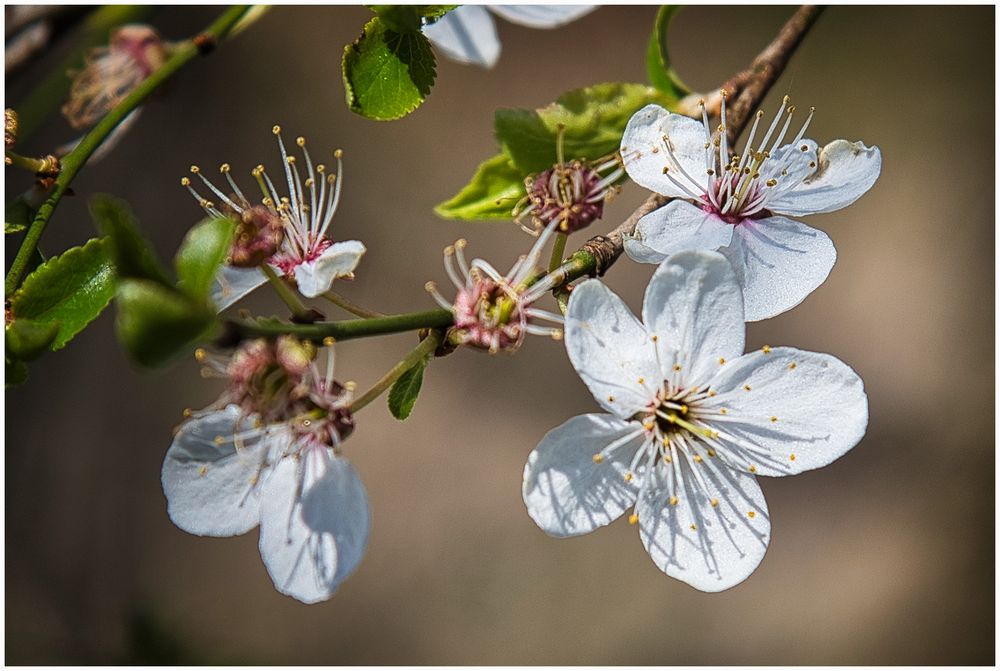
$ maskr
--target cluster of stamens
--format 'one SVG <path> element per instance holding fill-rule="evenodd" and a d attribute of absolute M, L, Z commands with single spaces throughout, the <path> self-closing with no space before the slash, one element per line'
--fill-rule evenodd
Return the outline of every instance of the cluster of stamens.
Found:
<path fill-rule="evenodd" d="M 527 195 L 515 210 L 515 220 L 524 228 L 528 228 L 523 221 L 530 217 L 533 230 L 538 230 L 553 221 L 558 221 L 559 232 L 568 234 L 581 229 L 602 217 L 605 202 L 611 199 L 618 191 L 614 184 L 623 172 L 620 162 L 615 158 L 593 167 L 577 160 L 567 163 L 558 163 L 548 170 L 525 179 Z M 601 171 L 614 168 L 612 172 L 602 178 Z"/>
<path fill-rule="evenodd" d="M 337 162 L 337 173 L 328 173 L 325 164 L 313 164 L 304 137 L 297 137 L 296 144 L 300 147 L 306 167 L 304 180 L 295 156 L 289 155 L 282 139 L 280 126 L 274 126 L 272 131 L 278 141 L 289 196 L 282 196 L 262 164 L 257 166 L 251 172 L 262 195 L 259 204 L 254 204 L 239 187 L 231 175 L 230 165 L 224 162 L 218 170 L 225 178 L 231 191 L 228 195 L 204 176 L 198 166 L 192 166 L 190 172 L 199 178 L 218 200 L 219 204 L 204 197 L 194 188 L 189 177 L 182 178 L 181 183 L 207 213 L 213 216 L 231 216 L 238 221 L 237 235 L 229 259 L 231 264 L 245 267 L 255 260 L 258 265 L 266 260 L 288 274 L 298 264 L 315 259 L 333 243 L 326 234 L 338 206 L 341 192 L 342 150 L 332 153 Z"/>

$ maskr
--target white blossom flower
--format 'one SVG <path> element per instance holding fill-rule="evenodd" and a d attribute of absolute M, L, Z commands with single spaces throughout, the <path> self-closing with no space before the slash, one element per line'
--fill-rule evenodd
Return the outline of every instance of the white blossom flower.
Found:
<path fill-rule="evenodd" d="M 861 379 L 850 367 L 829 355 L 775 346 L 744 354 L 743 299 L 731 265 L 717 252 L 688 252 L 676 253 L 656 270 L 645 294 L 641 323 L 618 297 L 597 280 L 582 282 L 572 293 L 566 320 L 566 345 L 571 362 L 606 413 L 578 415 L 548 433 L 529 456 L 524 472 L 523 497 L 530 515 L 543 530 L 556 537 L 578 536 L 610 523 L 633 507 L 629 522 L 638 525 L 641 541 L 660 570 L 705 592 L 728 589 L 748 577 L 762 559 L 770 538 L 770 515 L 754 475 L 785 476 L 824 466 L 850 450 L 863 436 L 868 418 L 867 399 Z"/>
<path fill-rule="evenodd" d="M 283 233 L 280 245 L 267 262 L 277 272 L 294 281 L 302 295 L 313 298 L 329 290 L 335 279 L 352 275 L 367 248 L 357 240 L 334 242 L 328 232 L 340 199 L 342 179 L 342 151 L 336 150 L 337 173 L 328 175 L 324 164 L 313 165 L 303 137 L 296 138 L 306 164 L 305 180 L 299 170 L 296 158 L 287 153 L 278 125 L 271 129 L 278 141 L 289 196 L 283 196 L 260 164 L 252 172 L 263 195 L 260 205 L 255 205 L 239 188 L 231 176 L 229 163 L 219 167 L 232 192 L 228 195 L 211 183 L 196 165 L 190 169 L 221 202 L 221 206 L 201 196 L 192 186 L 190 178 L 184 177 L 181 182 L 209 214 L 221 217 L 227 210 L 240 219 L 246 229 L 238 229 L 234 250 L 240 250 L 240 245 L 256 248 L 258 243 L 273 244 L 269 234 L 270 226 L 260 222 L 269 218 L 279 222 Z M 267 281 L 260 268 L 247 268 L 230 264 L 224 266 L 217 277 L 212 296 L 215 305 L 221 311 Z M 241 231 L 250 235 L 265 234 L 268 240 L 240 239 Z"/>
<path fill-rule="evenodd" d="M 474 64 L 489 68 L 494 66 L 500 55 L 500 44 L 493 19 L 487 9 L 510 22 L 531 28 L 549 29 L 558 27 L 582 17 L 594 10 L 596 6 L 580 5 L 462 5 L 422 28 L 423 32 L 428 39 L 449 58 L 457 62 Z"/>
<path fill-rule="evenodd" d="M 793 140 L 783 145 L 795 109 L 785 96 L 778 114 L 754 147 L 762 112 L 757 113 L 742 155 L 731 155 L 726 139 L 726 110 L 723 96 L 720 129 L 715 139 L 702 102 L 702 123 L 651 104 L 637 112 L 628 123 L 620 148 L 627 173 L 639 185 L 675 200 L 639 220 L 633 237 L 625 241 L 625 251 L 637 262 L 658 263 L 675 252 L 694 249 L 718 250 L 730 260 L 744 292 L 746 320 L 755 321 L 774 316 L 797 305 L 826 279 L 836 259 L 836 250 L 826 234 L 788 217 L 836 211 L 854 202 L 873 185 L 882 170 L 880 149 L 838 139 L 822 148 L 804 135 L 813 114 L 812 110 Z"/>
<path fill-rule="evenodd" d="M 494 352 L 501 350 L 514 351 L 519 348 L 527 334 L 548 336 L 559 340 L 563 332 L 558 328 L 536 324 L 540 320 L 562 325 L 562 316 L 534 307 L 535 302 L 553 288 L 556 279 L 539 271 L 538 264 L 544 246 L 554 233 L 561 220 L 556 218 L 543 229 L 528 254 L 520 257 L 506 275 L 502 275 L 489 263 L 481 259 L 474 259 L 469 265 L 464 256 L 465 240 L 460 240 L 444 249 L 445 270 L 458 291 L 455 300 L 450 302 L 442 296 L 433 282 L 428 282 L 425 287 L 440 306 L 454 313 L 454 327 L 449 336 L 454 342 Z"/>
<path fill-rule="evenodd" d="M 222 537 L 242 534 L 260 525 L 260 554 L 278 591 L 308 604 L 328 599 L 359 563 L 365 551 L 370 523 L 366 492 L 356 471 L 340 453 L 342 442 L 354 428 L 350 412 L 351 390 L 333 380 L 333 355 L 330 347 L 325 374 L 321 374 L 305 345 L 279 341 L 277 345 L 263 341 L 246 342 L 231 359 L 213 358 L 199 350 L 198 357 L 214 372 L 231 382 L 218 407 L 194 414 L 180 427 L 164 461 L 161 478 L 172 522 L 191 534 Z"/>

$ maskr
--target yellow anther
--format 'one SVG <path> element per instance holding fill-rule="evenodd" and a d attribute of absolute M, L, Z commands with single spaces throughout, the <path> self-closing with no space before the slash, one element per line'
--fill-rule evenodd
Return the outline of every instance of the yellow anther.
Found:
<path fill-rule="evenodd" d="M 789 369 L 792 370 L 796 368 L 797 366 L 798 365 L 794 362 L 791 362 L 788 366 Z"/>
<path fill-rule="evenodd" d="M 726 408 L 720 408 L 719 411 L 719 413 L 723 415 L 728 414 L 728 409 Z"/>
<path fill-rule="evenodd" d="M 338 159 L 342 158 L 343 154 L 343 150 L 338 148 L 338 149 L 333 152 L 333 156 Z"/>
<path fill-rule="evenodd" d="M 214 437 L 213 442 L 217 445 L 222 445 L 225 441 L 224 437 L 220 435 L 218 435 Z"/>
<path fill-rule="evenodd" d="M 296 138 L 296 144 L 300 147 L 304 147 L 306 143 L 305 138 L 301 136 L 300 136 Z"/>
<path fill-rule="evenodd" d="M 676 372 L 680 371 L 681 370 L 681 366 L 680 364 L 676 364 L 673 366 L 673 370 Z"/>
<path fill-rule="evenodd" d="M 633 479 L 633 474 L 630 472 L 626 472 L 624 475 L 624 481 L 627 482 L 631 482 Z"/>
<path fill-rule="evenodd" d="M 249 480 L 249 485 L 254 486 L 258 483 L 259 479 L 258 475 L 254 473 Z"/>
<path fill-rule="evenodd" d="M 348 380 L 350 381 L 345 382 L 343 386 L 344 386 L 345 390 L 352 392 L 356 389 L 357 385 L 356 381 L 352 381 Z"/>
<path fill-rule="evenodd" d="M 322 340 L 322 344 L 327 347 L 333 346 L 335 344 L 336 340 L 331 336 L 327 336 Z"/>
<path fill-rule="evenodd" d="M 608 397 L 608 402 L 614 402 L 614 397 L 610 395 Z"/>
<path fill-rule="evenodd" d="M 726 361 L 725 358 L 721 357 L 718 359 L 720 365 L 724 365 Z"/>
<path fill-rule="evenodd" d="M 592 459 L 595 464 L 599 464 L 603 462 L 604 458 L 600 453 L 598 453 L 593 455 Z"/>
<path fill-rule="evenodd" d="M 767 354 L 771 353 L 772 349 L 770 346 L 765 344 L 762 348 L 762 353 Z"/>
<path fill-rule="evenodd" d="M 653 342 L 657 342 L 658 340 L 658 336 L 653 334 L 651 338 Z"/>
<path fill-rule="evenodd" d="M 645 381 L 644 377 L 639 377 L 638 380 L 638 384 L 642 385 Z"/>
<path fill-rule="evenodd" d="M 669 170 L 669 166 L 664 166 L 662 170 L 663 175 L 664 174 L 668 174 Z"/>
<path fill-rule="evenodd" d="M 189 186 L 191 183 L 189 178 L 187 177 L 183 177 L 180 181 L 181 185 L 185 187 Z"/>
<path fill-rule="evenodd" d="M 717 499 L 714 498 L 710 500 L 710 505 L 713 507 L 717 507 L 719 503 L 718 499 Z"/>
<path fill-rule="evenodd" d="M 792 461 L 794 461 L 796 460 L 796 456 L 794 453 L 789 455 L 789 459 Z"/>
<path fill-rule="evenodd" d="M 551 332 L 551 338 L 556 341 L 558 341 L 562 340 L 563 336 L 563 332 L 559 330 L 555 330 Z"/>
<path fill-rule="evenodd" d="M 264 423 L 263 420 L 258 417 L 253 420 L 252 424 L 254 428 L 259 428 L 263 427 Z"/>
<path fill-rule="evenodd" d="M 708 393 L 709 397 L 713 397 L 717 395 L 717 392 L 713 391 L 715 390 L 710 390 Z"/>
<path fill-rule="evenodd" d="M 807 152 L 808 150 L 808 145 L 803 144 L 800 148 L 801 151 L 803 152 Z"/>
<path fill-rule="evenodd" d="M 712 449 L 708 449 L 707 452 L 708 456 L 713 458 L 717 456 L 716 450 Z"/>
<path fill-rule="evenodd" d="M 778 417 L 776 416 L 771 416 L 770 419 L 771 422 L 774 423 L 778 421 Z"/>
<path fill-rule="evenodd" d="M 703 459 L 701 456 L 696 454 L 694 457 L 694 461 L 697 463 L 702 463 Z"/>
<path fill-rule="evenodd" d="M 630 525 L 635 525 L 638 523 L 639 519 L 638 515 L 634 513 L 629 516 L 628 521 Z"/>
<path fill-rule="evenodd" d="M 754 511 L 747 511 L 749 512 L 747 514 L 750 519 L 754 518 L 756 514 Z"/>
<path fill-rule="evenodd" d="M 286 157 L 286 163 L 290 165 L 294 165 L 296 161 L 296 160 L 294 156 L 290 156 Z"/>
<path fill-rule="evenodd" d="M 272 132 L 275 136 L 276 135 L 280 134 L 282 128 L 278 125 L 274 125 L 272 128 Z"/>
<path fill-rule="evenodd" d="M 675 506 L 679 503 L 679 499 L 675 496 L 671 496 L 669 499 L 669 503 L 671 506 Z"/>
<path fill-rule="evenodd" d="M 687 414 L 689 409 L 687 405 L 686 404 L 682 404 L 681 409 L 681 413 L 683 414 Z"/>
<path fill-rule="evenodd" d="M 205 361 L 207 356 L 207 352 L 202 348 L 196 349 L 194 354 L 196 361 L 201 362 Z"/>
<path fill-rule="evenodd" d="M 193 174 L 197 174 L 200 172 L 200 168 L 196 165 L 192 165 L 190 168 L 190 172 Z"/>
<path fill-rule="evenodd" d="M 643 423 L 643 428 L 647 431 L 652 431 L 655 427 L 655 423 L 651 421 L 650 421 Z"/>
<path fill-rule="evenodd" d="M 670 438 L 666 436 L 662 439 L 662 444 L 665 448 L 670 446 Z"/>
<path fill-rule="evenodd" d="M 222 163 L 224 164 L 221 164 L 219 169 L 221 174 L 222 173 L 224 174 L 230 172 L 231 169 L 230 164 L 226 163 Z"/>
<path fill-rule="evenodd" d="M 252 175 L 256 177 L 262 175 L 265 171 L 264 166 L 259 163 L 251 172 Z"/>
<path fill-rule="evenodd" d="M 777 180 L 773 178 L 766 180 L 766 185 L 769 187 L 773 187 L 777 185 Z"/>
<path fill-rule="evenodd" d="M 694 531 L 698 530 L 697 529 L 697 525 L 693 523 L 690 525 L 690 529 Z"/>
<path fill-rule="evenodd" d="M 199 469 L 198 473 L 200 477 L 204 477 L 207 473 L 208 471 L 208 467 L 204 465 L 202 465 Z"/>
<path fill-rule="evenodd" d="M 751 391 L 751 386 L 747 384 L 745 384 L 743 388 L 747 391 Z"/>
<path fill-rule="evenodd" d="M 749 472 L 754 473 L 758 472 L 757 471 L 756 467 L 751 465 L 749 468 Z"/>
<path fill-rule="evenodd" d="M 315 168 L 318 173 L 324 173 L 327 167 L 323 164 L 317 164 Z"/>

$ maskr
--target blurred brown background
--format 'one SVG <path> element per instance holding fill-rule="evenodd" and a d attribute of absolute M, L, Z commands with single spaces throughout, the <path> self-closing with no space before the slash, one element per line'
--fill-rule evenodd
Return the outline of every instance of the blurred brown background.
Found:
<path fill-rule="evenodd" d="M 464 351 L 433 363 L 412 419 L 400 425 L 379 402 L 364 410 L 346 452 L 366 481 L 374 517 L 368 557 L 330 602 L 307 607 L 275 592 L 258 555 L 256 531 L 235 539 L 202 539 L 178 531 L 166 517 L 158 469 L 183 408 L 210 403 L 220 386 L 201 379 L 192 359 L 156 374 L 136 371 L 116 345 L 111 310 L 67 348 L 36 363 L 26 386 L 6 394 L 6 646 L 8 663 L 212 662 L 358 664 L 992 664 L 994 652 L 994 257 L 993 8 L 834 7 L 822 16 L 764 106 L 771 111 L 784 93 L 818 112 L 808 134 L 822 143 L 840 137 L 881 146 L 885 169 L 875 188 L 852 208 L 807 220 L 831 234 L 841 256 L 828 281 L 797 309 L 749 328 L 749 348 L 771 343 L 833 353 L 860 371 L 871 398 L 868 436 L 850 454 L 821 471 L 763 482 L 773 519 L 773 543 L 762 565 L 747 582 L 722 594 L 702 594 L 659 573 L 626 522 L 574 540 L 550 540 L 526 516 L 519 491 L 524 458 L 542 435 L 568 417 L 597 408 L 557 343 L 532 338 L 515 358 Z M 201 212 L 177 183 L 189 165 L 228 162 L 244 173 L 260 161 L 277 166 L 271 124 L 308 137 L 311 147 L 345 148 L 345 195 L 333 228 L 336 237 L 362 239 L 370 249 L 346 295 L 385 312 L 433 307 L 422 286 L 429 278 L 445 284 L 440 249 L 458 237 L 502 268 L 531 243 L 511 225 L 441 222 L 431 207 L 456 191 L 495 148 L 490 126 L 494 107 L 544 105 L 565 90 L 608 80 L 644 81 L 644 49 L 656 7 L 606 7 L 558 31 L 536 31 L 497 21 L 504 52 L 494 71 L 440 61 L 434 92 L 422 109 L 403 121 L 376 124 L 351 114 L 344 105 L 339 58 L 371 13 L 360 7 L 277 8 L 239 38 L 183 71 L 111 157 L 83 171 L 43 239 L 44 249 L 56 251 L 94 235 L 84 204 L 90 193 L 107 190 L 130 201 L 164 259 Z M 670 37 L 678 71 L 695 89 L 709 90 L 750 60 L 791 13 L 792 8 L 691 7 L 677 17 Z M 410 334 L 339 345 L 340 375 L 367 387 L 416 341 Z M 176 7 L 158 13 L 152 21 L 169 38 L 186 37 L 219 11 Z M 605 278 L 635 308 L 652 268 L 622 260 Z M 632 185 L 593 233 L 615 226 L 644 196 Z M 72 136 L 58 120 L 31 144 L 39 153 Z M 8 105 L 52 64 L 42 63 L 10 82 Z M 249 306 L 269 314 L 280 304 L 261 294 Z M 7 195 L 26 187 L 20 175 L 10 174 Z"/>

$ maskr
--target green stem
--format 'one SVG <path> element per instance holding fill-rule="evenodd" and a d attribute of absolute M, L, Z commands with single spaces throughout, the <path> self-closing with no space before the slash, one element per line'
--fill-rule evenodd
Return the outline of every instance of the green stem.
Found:
<path fill-rule="evenodd" d="M 67 72 L 80 69 L 83 64 L 88 51 L 97 46 L 108 43 L 110 32 L 122 24 L 138 22 L 148 17 L 157 8 L 143 5 L 107 5 L 96 10 L 84 20 L 83 34 L 72 54 L 58 64 L 46 78 L 33 89 L 30 95 L 16 107 L 19 117 L 18 144 L 25 144 L 65 100 L 70 89 L 71 79 Z"/>
<path fill-rule="evenodd" d="M 383 313 L 369 310 L 330 290 L 323 294 L 323 297 L 344 310 L 357 316 L 363 318 L 368 318 L 385 317 Z"/>
<path fill-rule="evenodd" d="M 23 156 L 9 149 L 5 149 L 5 156 L 7 164 L 36 174 L 44 172 L 52 167 L 55 161 L 44 158 L 34 158 Z"/>
<path fill-rule="evenodd" d="M 228 9 L 205 30 L 195 38 L 182 43 L 164 65 L 155 71 L 102 119 L 62 161 L 62 171 L 56 180 L 53 192 L 39 209 L 28 231 L 5 279 L 5 295 L 9 296 L 17 287 L 42 234 L 56 207 L 74 179 L 90 157 L 122 121 L 154 92 L 158 87 L 199 54 L 199 44 L 209 46 L 223 38 L 240 19 L 247 10 L 249 6 L 237 6 Z"/>
<path fill-rule="evenodd" d="M 266 263 L 259 266 L 263 273 L 275 291 L 292 312 L 294 316 L 300 318 L 304 317 L 308 314 L 309 310 L 296 294 L 276 272 Z"/>
<path fill-rule="evenodd" d="M 291 334 L 301 339 L 321 343 L 326 337 L 331 337 L 338 341 L 405 332 L 429 328 L 446 328 L 452 325 L 454 317 L 451 311 L 439 309 L 430 311 L 409 313 L 366 319 L 358 319 L 307 324 L 291 324 L 277 320 L 231 321 L 227 323 L 228 330 L 226 342 L 262 337 L 271 338 L 284 334 Z"/>
<path fill-rule="evenodd" d="M 549 267 L 549 272 L 553 271 L 559 267 L 563 259 L 568 238 L 568 234 L 564 233 L 557 233 L 553 244 Z"/>
<path fill-rule="evenodd" d="M 352 412 L 356 412 L 377 398 L 388 389 L 404 374 L 433 353 L 440 345 L 443 339 L 443 332 L 439 330 L 432 330 L 425 339 L 390 370 L 367 391 L 353 401 L 350 407 Z"/>

